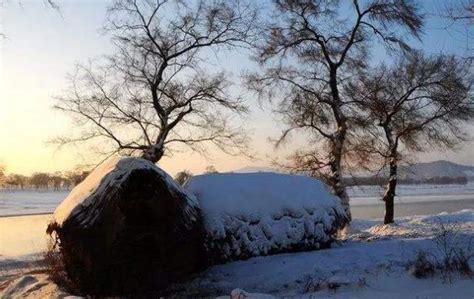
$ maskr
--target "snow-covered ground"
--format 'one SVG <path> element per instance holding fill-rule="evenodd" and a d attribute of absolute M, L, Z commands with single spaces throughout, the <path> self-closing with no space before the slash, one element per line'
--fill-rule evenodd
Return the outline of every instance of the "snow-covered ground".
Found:
<path fill-rule="evenodd" d="M 395 203 L 405 203 L 422 202 L 442 200 L 444 201 L 455 200 L 474 199 L 474 180 L 465 185 L 458 185 L 454 184 L 444 185 L 431 185 L 427 184 L 413 185 L 397 185 L 397 195 L 395 199 Z M 351 206 L 366 205 L 379 204 L 384 192 L 384 187 L 380 186 L 353 186 L 348 188 L 348 193 L 351 199 Z"/>
<path fill-rule="evenodd" d="M 331 249 L 260 257 L 212 267 L 187 284 L 175 286 L 181 296 L 229 296 L 232 292 L 236 297 L 248 293 L 258 293 L 257 299 L 265 294 L 269 296 L 291 296 L 313 298 L 341 297 L 346 298 L 474 298 L 474 280 L 457 276 L 452 283 L 445 283 L 439 275 L 428 279 L 415 279 L 406 269 L 407 263 L 414 258 L 420 249 L 436 254 L 437 249 L 433 239 L 440 222 L 454 222 L 463 242 L 474 240 L 474 181 L 466 185 L 421 185 L 399 186 L 395 207 L 396 215 L 409 215 L 409 217 L 396 218 L 397 225 L 384 226 L 379 220 L 369 219 L 383 216 L 383 204 L 379 199 L 383 192 L 382 188 L 373 186 L 353 187 L 349 190 L 354 218 L 352 225 L 352 232 L 343 242 Z M 30 298 L 59 297 L 62 292 L 47 279 L 42 269 L 40 252 L 46 249 L 47 241 L 45 230 L 51 215 L 0 217 L 0 297 L 13 298 L 26 293 Z M 69 192 L 0 191 L 0 215 L 51 213 Z M 413 216 L 417 214 L 437 213 L 441 211 L 452 211 L 434 216 Z M 474 258 L 470 264 L 474 269 Z"/>
<path fill-rule="evenodd" d="M 236 299 L 239 294 L 256 294 L 254 298 L 262 298 L 264 294 L 277 297 L 287 296 L 307 298 L 473 298 L 474 290 L 474 279 L 455 275 L 451 283 L 443 281 L 439 273 L 432 278 L 418 279 L 412 276 L 407 269 L 407 265 L 422 249 L 434 255 L 441 254 L 432 238 L 437 235 L 440 227 L 439 223 L 443 223 L 455 233 L 458 246 L 467 246 L 470 241 L 474 242 L 474 210 L 467 209 L 454 213 L 443 213 L 432 216 L 415 216 L 396 219 L 397 223 L 393 225 L 383 225 L 380 220 L 355 219 L 352 225 L 353 233 L 346 236 L 346 240 L 330 249 L 315 251 L 259 257 L 227 264 L 215 266 L 202 273 L 189 283 L 176 286 L 175 290 L 181 296 L 229 296 L 232 292 Z M 5 288 L 3 295 L 7 298 L 26 294 L 31 298 L 38 298 L 47 294 L 51 298 L 57 298 L 61 293 L 43 274 L 31 273 L 13 281 L 11 277 L 23 271 L 37 270 L 38 264 L 31 264 L 33 257 L 0 258 L 0 289 Z M 469 264 L 474 268 L 474 259 Z"/>
<path fill-rule="evenodd" d="M 52 213 L 61 201 L 68 195 L 69 191 L 45 191 L 23 190 L 17 190 L 13 191 L 0 189 L 0 216 L 13 215 L 41 214 L 44 213 Z"/>
<path fill-rule="evenodd" d="M 69 191 L 48 191 L 40 192 L 28 190 L 24 191 L 16 191 L 0 190 L 0 216 L 48 213 L 52 213 L 62 200 L 67 197 Z M 474 200 L 474 180 L 465 185 L 401 185 L 397 186 L 397 192 L 396 203 L 411 203 L 418 202 L 439 201 Z M 351 205 L 355 207 L 369 205 L 381 205 L 380 199 L 383 194 L 383 187 L 377 186 L 358 186 L 348 188 L 348 192 L 351 198 Z"/>

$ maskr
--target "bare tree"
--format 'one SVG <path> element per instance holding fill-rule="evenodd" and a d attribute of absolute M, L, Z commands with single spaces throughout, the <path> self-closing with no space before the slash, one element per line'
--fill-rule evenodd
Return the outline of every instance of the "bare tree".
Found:
<path fill-rule="evenodd" d="M 63 175 L 61 172 L 56 172 L 52 174 L 50 174 L 49 179 L 49 187 L 51 187 L 55 190 L 57 191 L 59 190 L 66 185 L 67 180 Z"/>
<path fill-rule="evenodd" d="M 5 185 L 8 187 L 20 188 L 22 190 L 26 187 L 28 186 L 30 178 L 26 176 L 18 174 L 10 174 L 6 177 L 5 181 Z"/>
<path fill-rule="evenodd" d="M 263 74 L 249 76 L 249 86 L 262 96 L 281 99 L 278 104 L 278 109 L 288 126 L 279 139 L 277 145 L 285 141 L 293 131 L 302 131 L 308 138 L 309 148 L 297 151 L 292 158 L 293 162 L 292 169 L 296 171 L 303 171 L 315 176 L 323 176 L 340 199 L 350 218 L 349 199 L 342 181 L 342 165 L 348 133 L 353 114 L 352 101 L 344 92 L 344 86 L 355 76 L 368 66 L 370 54 L 369 47 L 376 42 L 381 42 L 390 49 L 394 50 L 402 48 L 408 51 L 409 47 L 404 41 L 409 34 L 418 38 L 421 31 L 423 19 L 415 2 L 410 0 L 386 0 L 359 1 L 291 0 L 275 0 L 276 14 L 272 19 L 276 20 L 268 27 L 268 35 L 259 48 L 257 58 L 266 67 Z"/>
<path fill-rule="evenodd" d="M 218 171 L 215 167 L 214 165 L 210 165 L 206 167 L 204 173 L 207 174 L 213 174 L 218 173 Z"/>
<path fill-rule="evenodd" d="M 74 187 L 81 183 L 90 173 L 90 171 L 88 170 L 81 169 L 80 167 L 76 167 L 74 170 L 70 171 L 65 174 L 66 179 L 68 182 L 69 187 Z"/>
<path fill-rule="evenodd" d="M 427 57 L 417 52 L 401 57 L 399 62 L 390 67 L 383 65 L 372 71 L 360 77 L 360 84 L 349 87 L 348 92 L 356 102 L 360 103 L 363 110 L 367 112 L 367 124 L 373 124 L 372 128 L 364 125 L 363 130 L 366 135 L 361 141 L 362 145 L 361 155 L 365 155 L 375 161 L 373 154 L 377 155 L 382 158 L 384 166 L 388 166 L 389 172 L 389 178 L 383 198 L 385 205 L 385 214 L 384 223 L 392 223 L 394 219 L 394 198 L 396 193 L 397 179 L 397 168 L 407 154 L 412 154 L 426 149 L 431 150 L 436 146 L 451 148 L 467 137 L 463 129 L 464 123 L 474 120 L 474 102 L 471 91 L 471 83 L 469 79 L 469 66 L 452 56 L 439 56 Z"/>
<path fill-rule="evenodd" d="M 0 185 L 1 187 L 4 183 L 5 179 L 5 172 L 6 168 L 5 165 L 1 164 L 0 165 Z"/>
<path fill-rule="evenodd" d="M 185 170 L 178 172 L 175 176 L 174 180 L 180 184 L 180 185 L 184 185 L 193 175 L 189 170 Z"/>
<path fill-rule="evenodd" d="M 37 189 L 48 189 L 49 187 L 50 179 L 51 175 L 47 173 L 37 172 L 38 173 L 34 173 L 29 179 L 29 184 Z"/>
<path fill-rule="evenodd" d="M 246 145 L 246 137 L 243 131 L 233 126 L 226 111 L 239 114 L 247 111 L 242 99 L 229 93 L 230 82 L 224 72 L 212 73 L 204 65 L 212 50 L 245 46 L 254 37 L 257 11 L 251 4 L 239 0 L 199 1 L 188 2 L 177 0 L 116 0 L 109 9 L 106 29 L 110 33 L 117 52 L 104 63 L 79 66 L 76 73 L 71 77 L 71 86 L 68 94 L 60 98 L 56 108 L 71 114 L 83 129 L 78 136 L 59 138 L 60 143 L 82 142 L 97 139 L 111 142 L 115 152 L 126 154 L 137 152 L 150 161 L 157 162 L 177 144 L 183 144 L 194 150 L 204 152 L 203 144 L 212 144 L 229 154 L 241 153 Z"/>

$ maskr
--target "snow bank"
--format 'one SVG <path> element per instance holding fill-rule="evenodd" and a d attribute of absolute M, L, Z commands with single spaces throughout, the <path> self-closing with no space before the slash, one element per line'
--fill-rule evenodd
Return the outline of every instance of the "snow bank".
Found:
<path fill-rule="evenodd" d="M 206 237 L 205 244 L 211 263 L 219 263 L 239 259 L 245 259 L 250 257 L 291 251 L 315 249 L 328 246 L 333 239 L 333 235 L 346 220 L 344 211 L 337 198 L 333 196 L 322 182 L 306 176 L 271 173 L 249 173 L 245 174 L 226 173 L 195 176 L 189 180 L 185 187 L 197 197 L 202 211 Z"/>

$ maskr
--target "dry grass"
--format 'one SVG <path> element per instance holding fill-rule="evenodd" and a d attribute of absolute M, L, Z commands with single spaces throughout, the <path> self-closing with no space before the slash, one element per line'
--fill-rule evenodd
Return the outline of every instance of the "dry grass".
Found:
<path fill-rule="evenodd" d="M 68 291 L 72 293 L 77 293 L 78 288 L 68 276 L 66 270 L 62 254 L 59 249 L 59 242 L 55 234 L 50 234 L 51 238 L 49 239 L 47 251 L 44 254 L 44 259 L 45 271 L 48 275 L 50 280 L 63 289 Z"/>
<path fill-rule="evenodd" d="M 432 252 L 428 252 L 423 250 L 418 252 L 417 257 L 412 261 L 408 263 L 408 269 L 416 278 L 426 278 L 439 273 L 445 283 L 452 283 L 455 274 L 459 274 L 466 277 L 472 277 L 473 271 L 470 265 L 470 261 L 474 256 L 473 243 L 473 239 L 462 233 L 459 227 L 456 223 L 444 223 L 440 221 L 437 225 L 433 240 L 436 250 Z"/>

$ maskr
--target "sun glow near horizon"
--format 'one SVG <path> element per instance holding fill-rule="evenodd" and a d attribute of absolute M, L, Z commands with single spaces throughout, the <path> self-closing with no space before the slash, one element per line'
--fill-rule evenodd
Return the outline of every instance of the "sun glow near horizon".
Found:
<path fill-rule="evenodd" d="M 53 109 L 55 95 L 61 94 L 66 86 L 66 75 L 72 71 L 76 62 L 84 62 L 91 58 L 108 53 L 112 49 L 109 40 L 99 30 L 103 24 L 108 1 L 62 1 L 60 13 L 45 6 L 43 2 L 39 0 L 21 4 L 9 3 L 2 11 L 3 32 L 7 37 L 0 40 L 1 53 L 0 62 L 0 162 L 6 165 L 9 173 L 31 174 L 36 171 L 68 171 L 81 164 L 90 164 L 100 159 L 87 146 L 69 147 L 59 150 L 48 141 L 73 129 L 73 124 L 68 117 Z M 252 133 L 251 147 L 258 157 L 252 161 L 242 157 L 229 156 L 217 150 L 211 149 L 207 158 L 192 152 L 177 153 L 172 157 L 165 157 L 159 164 L 172 174 L 184 169 L 197 173 L 201 172 L 209 165 L 213 165 L 220 171 L 227 171 L 250 166 L 269 166 L 273 158 L 286 156 L 286 151 L 275 151 L 272 144 L 266 138 L 276 136 L 282 127 L 271 113 L 270 109 L 262 110 L 253 98 L 247 101 L 251 107 L 252 113 L 244 122 L 245 127 Z M 468 144 L 460 152 L 438 153 L 429 153 L 421 156 L 421 160 L 447 159 L 464 164 L 474 164 L 472 147 Z M 230 69 L 238 79 L 239 73 L 247 64 L 248 57 L 242 54 L 227 56 L 224 66 Z M 440 43 L 429 39 L 426 48 Z M 441 52 L 447 45 L 445 40 L 444 45 L 439 45 Z"/>
<path fill-rule="evenodd" d="M 68 117 L 53 109 L 55 95 L 61 94 L 66 85 L 66 75 L 73 70 L 75 64 L 107 53 L 111 47 L 107 37 L 102 34 L 99 29 L 103 24 L 107 1 L 64 2 L 59 13 L 44 6 L 41 1 L 25 3 L 21 6 L 10 3 L 3 11 L 3 30 L 7 38 L 0 41 L 1 50 L 0 67 L 0 145 L 0 163 L 5 164 L 9 173 L 31 174 L 36 171 L 45 171 L 49 172 L 70 170 L 78 165 L 91 164 L 101 159 L 87 146 L 68 146 L 58 151 L 57 145 L 48 143 L 55 137 L 66 134 L 75 126 Z M 159 163 L 173 174 L 185 168 L 197 173 L 206 167 L 211 164 L 222 170 L 236 169 L 254 163 L 239 157 L 227 157 L 223 154 L 212 150 L 206 159 L 195 153 L 179 153 L 172 158 L 166 157 Z"/>

